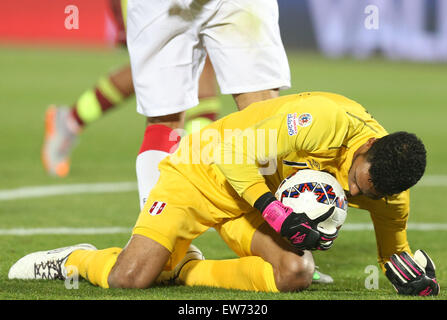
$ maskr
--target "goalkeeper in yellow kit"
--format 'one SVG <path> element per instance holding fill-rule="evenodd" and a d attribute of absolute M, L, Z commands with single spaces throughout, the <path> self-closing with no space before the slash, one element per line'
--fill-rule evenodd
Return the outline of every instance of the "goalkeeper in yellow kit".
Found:
<path fill-rule="evenodd" d="M 67 276 L 67 266 L 75 266 L 81 276 L 100 287 L 146 288 L 155 283 L 165 283 L 173 280 L 179 284 L 271 292 L 303 290 L 311 284 L 314 266 L 311 250 L 328 250 L 338 234 L 322 234 L 315 226 L 332 214 L 331 210 L 312 221 L 305 212 L 294 212 L 275 199 L 273 195 L 282 180 L 293 172 L 304 168 L 325 171 L 335 176 L 347 193 L 349 205 L 370 211 L 376 234 L 379 263 L 398 293 L 423 295 L 438 294 L 439 286 L 435 278 L 433 261 L 420 249 L 411 257 L 406 231 L 409 209 L 409 190 L 424 174 L 426 162 L 426 148 L 415 135 L 405 132 L 390 134 L 358 103 L 340 95 L 321 92 L 310 92 L 285 96 L 253 104 L 242 111 L 231 114 L 195 133 L 182 139 L 176 152 L 160 163 L 160 179 L 151 192 L 133 230 L 132 237 L 125 248 L 111 248 L 99 250 L 90 245 L 78 245 L 54 251 L 32 253 L 19 260 L 10 270 L 9 277 L 22 279 L 63 278 Z M 187 252 L 191 241 L 213 226 L 223 239 L 240 258 L 225 260 L 204 260 L 199 252 Z M 298 246 L 289 241 L 298 230 L 307 236 Z"/>

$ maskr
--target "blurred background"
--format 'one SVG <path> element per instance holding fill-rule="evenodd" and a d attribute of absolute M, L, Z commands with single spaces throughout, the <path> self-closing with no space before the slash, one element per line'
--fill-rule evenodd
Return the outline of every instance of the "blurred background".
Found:
<path fill-rule="evenodd" d="M 284 43 L 288 48 L 312 50 L 317 50 L 330 57 L 351 56 L 358 58 L 365 58 L 378 53 L 392 59 L 404 59 L 416 61 L 447 61 L 447 0 L 278 0 L 280 11 L 280 25 Z M 108 0 L 16 0 L 0 2 L 0 39 L 1 43 L 63 44 L 110 47 L 116 43 L 122 35 L 117 27 L 117 22 L 114 18 Z M 73 20 L 73 8 L 78 10 L 78 22 Z"/>

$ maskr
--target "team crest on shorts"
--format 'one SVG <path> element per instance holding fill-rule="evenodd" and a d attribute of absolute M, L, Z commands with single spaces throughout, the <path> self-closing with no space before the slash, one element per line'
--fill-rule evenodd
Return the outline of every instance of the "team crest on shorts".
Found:
<path fill-rule="evenodd" d="M 308 113 L 304 113 L 298 116 L 297 124 L 301 127 L 306 127 L 310 125 L 312 121 L 312 115 Z"/>
<path fill-rule="evenodd" d="M 166 206 L 166 203 L 158 201 L 155 201 L 149 210 L 149 214 L 153 216 L 158 215 L 161 213 Z"/>

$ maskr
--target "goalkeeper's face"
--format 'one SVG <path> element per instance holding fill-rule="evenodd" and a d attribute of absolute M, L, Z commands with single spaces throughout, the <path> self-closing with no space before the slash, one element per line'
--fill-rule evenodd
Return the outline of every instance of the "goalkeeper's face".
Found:
<path fill-rule="evenodd" d="M 370 140 L 357 150 L 354 155 L 350 169 L 348 175 L 348 180 L 349 190 L 347 193 L 348 197 L 353 196 L 363 195 L 372 199 L 379 199 L 384 196 L 378 192 L 373 185 L 369 171 L 371 166 L 371 162 L 367 161 L 366 152 L 370 147 L 375 140 Z"/>

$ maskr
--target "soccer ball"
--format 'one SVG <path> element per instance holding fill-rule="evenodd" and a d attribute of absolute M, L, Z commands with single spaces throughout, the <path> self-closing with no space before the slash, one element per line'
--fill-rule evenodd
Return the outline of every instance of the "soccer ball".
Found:
<path fill-rule="evenodd" d="M 281 183 L 275 194 L 276 198 L 285 205 L 291 207 L 295 213 L 306 213 L 312 220 L 329 210 L 331 206 L 335 206 L 334 213 L 328 218 L 318 224 L 317 229 L 322 232 L 329 234 L 334 234 L 344 223 L 347 213 L 348 204 L 346 196 L 343 189 L 336 179 L 330 174 L 325 172 L 307 169 L 303 169 L 296 172 L 284 179 Z"/>

